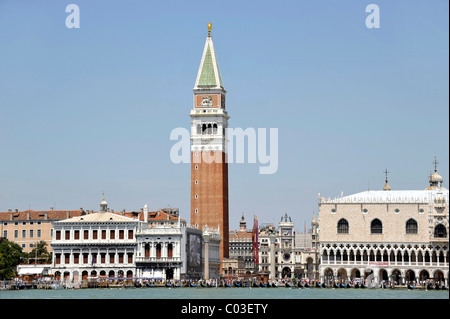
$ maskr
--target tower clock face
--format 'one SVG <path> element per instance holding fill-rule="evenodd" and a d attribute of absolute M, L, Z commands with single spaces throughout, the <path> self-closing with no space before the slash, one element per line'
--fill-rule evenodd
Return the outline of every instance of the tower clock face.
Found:
<path fill-rule="evenodd" d="M 290 254 L 288 253 L 284 253 L 283 257 L 284 257 L 285 260 L 289 260 L 290 256 Z"/>

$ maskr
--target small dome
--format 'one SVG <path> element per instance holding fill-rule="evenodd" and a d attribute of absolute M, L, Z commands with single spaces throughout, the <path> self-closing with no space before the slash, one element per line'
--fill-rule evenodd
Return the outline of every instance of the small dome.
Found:
<path fill-rule="evenodd" d="M 390 191 L 391 189 L 388 183 L 387 184 L 387 180 L 386 183 L 384 187 L 383 186 L 383 191 Z"/>
<path fill-rule="evenodd" d="M 108 210 L 107 207 L 107 201 L 106 203 L 104 196 L 103 199 L 101 203 L 100 204 L 100 212 L 106 212 Z"/>
<path fill-rule="evenodd" d="M 435 167 L 435 173 L 429 177 L 429 182 L 430 186 L 425 190 L 430 190 L 435 189 L 442 188 L 443 182 L 443 178 L 437 173 L 437 169 Z"/>
<path fill-rule="evenodd" d="M 439 162 L 437 160 L 435 155 L 435 158 L 433 162 L 434 166 L 434 172 L 435 172 L 432 176 L 430 173 L 429 182 L 430 186 L 427 188 L 425 189 L 427 190 L 431 190 L 436 189 L 443 188 L 442 183 L 443 185 L 443 178 L 437 172 L 437 166 Z"/>
<path fill-rule="evenodd" d="M 430 183 L 443 183 L 443 178 L 436 172 L 431 176 L 430 177 Z"/>

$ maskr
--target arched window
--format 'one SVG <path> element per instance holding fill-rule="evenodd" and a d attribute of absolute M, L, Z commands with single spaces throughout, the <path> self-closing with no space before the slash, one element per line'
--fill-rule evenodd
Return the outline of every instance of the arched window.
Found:
<path fill-rule="evenodd" d="M 382 222 L 378 219 L 374 219 L 371 223 L 371 233 L 374 234 L 382 234 Z"/>
<path fill-rule="evenodd" d="M 347 220 L 343 218 L 339 220 L 337 226 L 337 233 L 340 234 L 348 234 L 349 232 L 349 224 Z"/>
<path fill-rule="evenodd" d="M 217 123 L 214 123 L 213 126 L 213 134 L 217 134 Z"/>
<path fill-rule="evenodd" d="M 407 219 L 406 226 L 406 234 L 417 234 L 418 232 L 418 226 L 417 222 L 413 219 L 412 218 L 408 220 Z"/>
<path fill-rule="evenodd" d="M 446 238 L 447 236 L 447 231 L 445 226 L 441 224 L 438 224 L 434 229 L 434 237 L 437 238 Z"/>
<path fill-rule="evenodd" d="M 156 246 L 156 258 L 159 258 L 157 259 L 161 258 L 161 248 L 162 248 L 160 243 L 159 242 Z"/>

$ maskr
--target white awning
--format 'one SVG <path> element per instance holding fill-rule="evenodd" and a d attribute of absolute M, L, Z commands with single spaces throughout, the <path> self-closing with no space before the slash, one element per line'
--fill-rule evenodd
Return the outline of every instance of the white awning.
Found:
<path fill-rule="evenodd" d="M 45 270 L 44 269 L 43 267 L 34 267 L 32 268 L 23 268 L 19 269 L 19 275 L 24 275 L 39 274 L 43 274 L 41 273 Z"/>

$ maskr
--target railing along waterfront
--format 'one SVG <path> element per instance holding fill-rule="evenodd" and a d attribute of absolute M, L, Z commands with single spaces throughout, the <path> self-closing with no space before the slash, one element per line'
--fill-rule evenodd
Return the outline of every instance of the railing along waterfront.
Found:
<path fill-rule="evenodd" d="M 181 257 L 136 257 L 136 262 L 147 262 L 152 263 L 171 262 L 176 262 L 180 263 L 181 261 Z"/>

